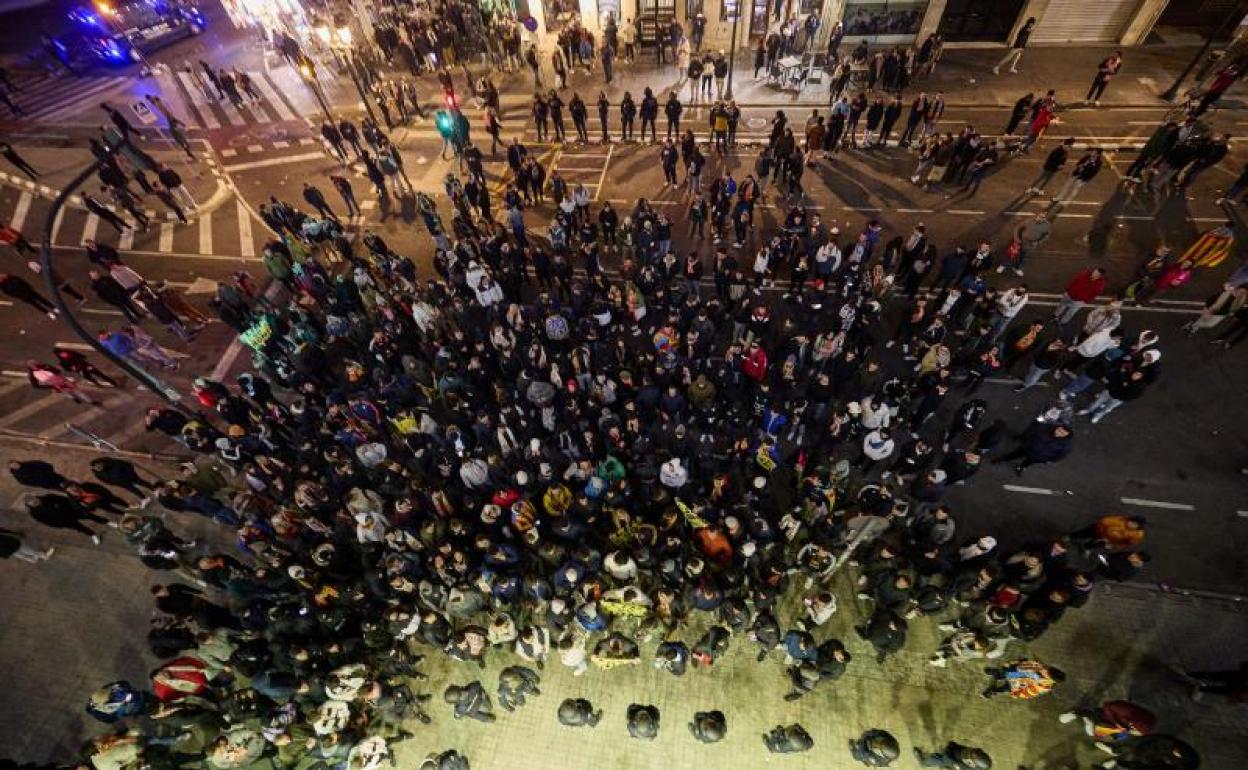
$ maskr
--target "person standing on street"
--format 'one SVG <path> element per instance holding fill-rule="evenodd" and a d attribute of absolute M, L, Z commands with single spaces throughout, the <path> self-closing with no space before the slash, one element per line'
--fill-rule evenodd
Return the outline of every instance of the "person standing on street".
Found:
<path fill-rule="evenodd" d="M 1052 230 L 1052 225 L 1049 213 L 1041 210 L 1034 218 L 1018 225 L 1014 232 L 1012 241 L 1007 248 L 1003 261 L 996 269 L 997 274 L 1004 273 L 1006 269 L 1011 269 L 1019 277 L 1023 276 L 1023 265 L 1027 256 L 1048 238 Z"/>
<path fill-rule="evenodd" d="M 11 246 L 17 251 L 19 255 L 31 257 L 37 256 L 37 252 L 34 246 L 26 239 L 22 233 L 9 225 L 0 223 L 0 244 Z"/>
<path fill-rule="evenodd" d="M 0 293 L 30 305 L 40 312 L 45 313 L 50 319 L 57 320 L 59 310 L 55 305 L 36 290 L 31 284 L 21 277 L 8 274 L 0 273 Z"/>
<path fill-rule="evenodd" d="M 1098 105 L 1110 80 L 1117 74 L 1122 64 L 1122 51 L 1115 51 L 1114 53 L 1102 60 L 1085 99 L 1094 105 Z"/>
<path fill-rule="evenodd" d="M 1000 74 L 1000 68 L 1008 63 L 1010 74 L 1017 74 L 1017 65 L 1028 43 L 1036 22 L 1036 17 L 1029 17 L 1017 32 L 1012 45 L 1007 53 L 993 68 L 994 76 Z"/>
<path fill-rule="evenodd" d="M 38 180 L 39 174 L 36 169 L 28 162 L 7 142 L 0 142 L 0 154 L 13 165 L 33 180 Z"/>
<path fill-rule="evenodd" d="M 162 164 L 157 167 L 157 176 L 160 183 L 174 195 L 187 209 L 195 209 L 198 205 L 185 186 L 180 175 L 168 165 Z"/>
<path fill-rule="evenodd" d="M 1055 175 L 1067 162 L 1070 150 L 1075 142 L 1074 137 L 1068 137 L 1048 154 L 1043 164 L 1041 172 L 1035 181 L 1027 188 L 1026 193 L 1038 195 L 1044 192 L 1047 185 Z"/>
<path fill-rule="evenodd" d="M 113 226 L 119 234 L 125 229 L 130 227 L 126 222 L 104 204 L 100 201 L 89 194 L 84 192 L 82 198 L 84 205 L 90 212 L 95 214 L 102 220 Z"/>
<path fill-rule="evenodd" d="M 92 270 L 89 274 L 91 289 L 102 301 L 117 308 L 132 323 L 137 323 L 142 319 L 143 314 L 134 302 L 132 296 L 118 280 L 111 275 Z"/>
<path fill-rule="evenodd" d="M 1069 427 L 1061 424 L 1047 424 L 1033 422 L 1017 448 L 993 461 L 995 463 L 1017 461 L 1013 468 L 1016 475 L 1021 476 L 1026 468 L 1035 464 L 1046 464 L 1056 462 L 1068 456 L 1072 450 L 1073 434 Z"/>
<path fill-rule="evenodd" d="M 66 376 L 56 367 L 31 360 L 26 363 L 28 379 L 34 389 L 47 389 L 59 394 L 66 395 L 77 404 L 99 406 L 100 402 L 84 397 L 78 390 L 78 386 L 75 380 Z"/>
<path fill-rule="evenodd" d="M 319 189 L 304 181 L 302 194 L 305 201 L 316 210 L 321 217 L 327 217 L 337 222 L 338 218 Z"/>
<path fill-rule="evenodd" d="M 1105 272 L 1103 268 L 1096 267 L 1086 269 L 1075 275 L 1067 285 L 1057 307 L 1054 312 L 1054 318 L 1060 326 L 1069 323 L 1080 310 L 1087 305 L 1094 302 L 1104 289 L 1106 284 Z"/>
<path fill-rule="evenodd" d="M 15 558 L 26 563 L 35 563 L 46 560 L 54 554 L 55 549 L 50 547 L 42 551 L 35 550 L 24 543 L 19 533 L 6 529 L 0 529 L 0 559 Z"/>
<path fill-rule="evenodd" d="M 362 213 L 349 180 L 340 175 L 330 175 L 330 180 L 347 207 L 348 218 L 362 214 Z"/>
<path fill-rule="evenodd" d="M 1070 177 L 1060 193 L 1053 198 L 1053 205 L 1059 205 L 1072 202 L 1085 185 L 1098 175 L 1104 164 L 1102 150 L 1094 147 L 1083 156 L 1072 170 Z"/>
<path fill-rule="evenodd" d="M 83 294 L 57 271 L 54 268 L 51 273 L 53 280 L 60 291 L 79 301 L 79 305 L 85 305 L 87 300 Z M 40 261 L 33 259 L 27 263 L 29 269 L 34 273 L 38 275 L 43 275 L 43 267 Z"/>

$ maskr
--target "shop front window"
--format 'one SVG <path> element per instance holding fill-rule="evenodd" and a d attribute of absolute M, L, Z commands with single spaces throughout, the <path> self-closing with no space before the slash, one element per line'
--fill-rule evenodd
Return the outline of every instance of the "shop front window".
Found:
<path fill-rule="evenodd" d="M 843 17 L 845 37 L 904 36 L 912 36 L 918 34 L 927 6 L 926 0 L 908 0 L 897 2 L 886 0 L 848 0 Z"/>

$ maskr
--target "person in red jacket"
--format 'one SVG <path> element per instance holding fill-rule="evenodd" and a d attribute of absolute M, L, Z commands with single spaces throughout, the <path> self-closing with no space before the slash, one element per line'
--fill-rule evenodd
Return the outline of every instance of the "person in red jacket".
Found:
<path fill-rule="evenodd" d="M 756 383 L 762 383 L 766 377 L 768 362 L 767 355 L 757 341 L 752 341 L 742 363 L 742 369 L 745 375 Z"/>
<path fill-rule="evenodd" d="M 1063 325 L 1070 322 L 1083 307 L 1095 301 L 1106 287 L 1105 269 L 1098 267 L 1093 267 L 1086 269 L 1075 275 L 1067 285 L 1064 293 L 1054 313 L 1054 317 L 1058 323 Z"/>

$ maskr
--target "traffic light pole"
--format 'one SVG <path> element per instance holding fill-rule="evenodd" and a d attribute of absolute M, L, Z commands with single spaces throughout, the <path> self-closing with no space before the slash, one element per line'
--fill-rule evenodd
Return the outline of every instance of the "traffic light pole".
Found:
<path fill-rule="evenodd" d="M 107 162 L 101 157 L 76 176 L 55 198 L 44 223 L 40 261 L 45 284 L 53 302 L 59 310 L 64 321 L 84 342 L 143 386 L 163 399 L 183 414 L 190 414 L 181 404 L 181 395 L 173 388 L 165 384 L 150 373 L 111 351 L 100 343 L 97 337 L 85 329 L 63 297 L 52 265 L 53 231 L 57 219 L 69 197 Z M 108 145 L 110 156 L 129 141 L 124 139 L 120 144 Z"/>
<path fill-rule="evenodd" d="M 349 75 L 356 88 L 367 113 L 373 122 L 377 122 L 370 100 L 363 86 L 362 80 L 359 76 L 357 69 L 358 64 L 354 52 L 349 51 L 345 53 L 344 57 Z"/>

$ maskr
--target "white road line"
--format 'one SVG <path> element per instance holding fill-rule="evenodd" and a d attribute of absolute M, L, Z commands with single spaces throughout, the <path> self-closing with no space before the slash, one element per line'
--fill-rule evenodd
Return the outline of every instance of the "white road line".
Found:
<path fill-rule="evenodd" d="M 902 208 L 898 208 L 894 210 L 899 213 L 934 213 L 934 209 L 922 209 Z"/>
<path fill-rule="evenodd" d="M 200 214 L 199 221 L 199 254 L 213 254 L 212 211 L 207 211 Z"/>
<path fill-rule="evenodd" d="M 1163 509 L 1190 511 L 1195 510 L 1195 506 L 1179 503 L 1175 503 L 1135 498 L 1124 497 L 1119 499 L 1124 504 Z"/>
<path fill-rule="evenodd" d="M 99 218 L 97 214 L 93 213 L 89 213 L 85 224 L 82 236 L 82 242 L 89 240 L 95 239 L 97 234 L 99 223 Z"/>
<path fill-rule="evenodd" d="M 184 71 L 177 74 L 184 87 L 186 94 L 190 97 L 193 107 L 193 112 L 198 114 L 204 127 L 211 129 L 219 128 L 220 124 L 211 108 L 209 101 L 195 84 L 190 75 Z"/>
<path fill-rule="evenodd" d="M 283 140 L 273 141 L 272 146 L 276 149 L 284 149 L 290 147 L 290 143 Z"/>
<path fill-rule="evenodd" d="M 88 352 L 95 352 L 95 348 L 87 343 L 79 342 L 56 342 L 53 347 L 55 347 Z"/>
<path fill-rule="evenodd" d="M 56 109 L 37 111 L 28 116 L 31 119 L 36 119 L 46 122 L 54 122 L 58 120 L 73 117 L 82 112 L 86 103 L 102 100 L 113 91 L 118 90 L 122 85 L 112 78 L 100 78 L 103 82 L 71 94 L 65 94 L 73 101 L 66 106 Z"/>
<path fill-rule="evenodd" d="M 945 212 L 953 215 L 982 215 L 986 212 L 980 211 L 968 210 L 954 209 L 950 209 Z"/>
<path fill-rule="evenodd" d="M 1059 492 L 1046 488 L 1013 485 L 1004 483 L 1003 488 L 1008 491 L 1049 496 L 1055 496 L 1060 494 Z"/>
<path fill-rule="evenodd" d="M 253 81 L 272 108 L 276 110 L 277 114 L 284 120 L 296 120 L 297 117 L 286 104 L 285 102 L 276 92 L 266 76 L 261 75 L 260 77 L 253 77 Z"/>
<path fill-rule="evenodd" d="M 20 193 L 19 198 L 10 222 L 10 226 L 16 230 L 21 231 L 30 209 L 34 197 L 28 192 L 24 191 Z"/>
<path fill-rule="evenodd" d="M 173 223 L 165 222 L 160 224 L 160 232 L 158 246 L 159 252 L 168 252 L 172 250 L 173 244 L 174 228 Z"/>
<path fill-rule="evenodd" d="M 118 247 L 120 250 L 127 251 L 131 250 L 133 246 L 134 232 L 134 228 L 126 228 L 120 233 Z"/>
<path fill-rule="evenodd" d="M 61 394 L 53 393 L 49 393 L 43 397 L 20 408 L 8 414 L 0 419 L 0 427 L 6 427 L 17 424 L 28 417 L 37 413 L 54 402 L 59 400 Z"/>
<path fill-rule="evenodd" d="M 93 308 L 84 308 L 80 312 L 98 315 L 119 316 L 124 316 L 123 312 L 116 310 L 109 310 Z"/>
<path fill-rule="evenodd" d="M 227 114 L 227 124 L 242 125 L 248 125 L 249 121 L 244 116 L 238 107 L 236 107 L 228 98 L 222 100 L 218 103 L 221 109 Z M 233 118 L 232 122 L 228 118 Z"/>
<path fill-rule="evenodd" d="M 1248 510 L 1238 510 L 1236 513 L 1238 517 L 1243 518 L 1248 518 Z M 20 373 L 24 376 L 25 376 L 25 373 Z"/>
<path fill-rule="evenodd" d="M 248 209 L 240 199 L 237 203 L 237 211 L 239 228 L 240 248 L 240 254 L 244 257 L 253 257 L 255 252 L 250 211 Z"/>
<path fill-rule="evenodd" d="M 53 223 L 50 236 L 51 243 L 55 244 L 64 219 L 65 212 L 65 208 L 61 207 L 58 211 Z"/>
<path fill-rule="evenodd" d="M 325 155 L 320 152 L 316 152 L 266 159 L 224 166 L 223 170 L 227 172 L 234 172 L 302 162 L 313 160 L 325 160 Z"/>
<path fill-rule="evenodd" d="M 875 207 L 864 207 L 846 206 L 842 206 L 842 210 L 864 212 L 879 212 L 883 209 Z"/>
<path fill-rule="evenodd" d="M 249 144 L 246 148 L 247 151 L 251 153 L 256 153 L 261 152 L 265 149 L 262 145 L 256 144 Z"/>
<path fill-rule="evenodd" d="M 607 172 L 613 152 L 613 145 L 609 145 L 605 160 L 602 167 L 601 176 L 594 192 L 594 200 L 597 201 L 605 182 L 605 176 Z"/>

